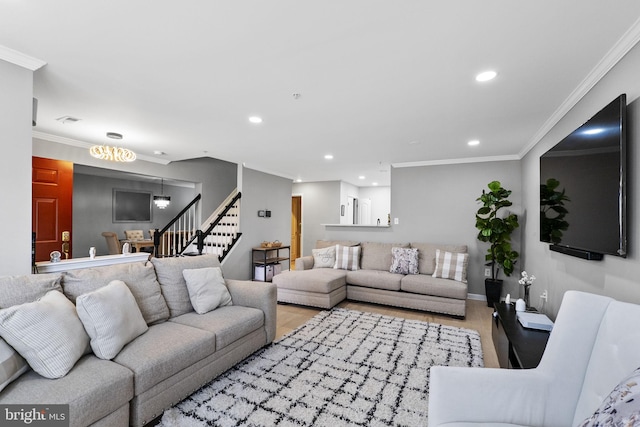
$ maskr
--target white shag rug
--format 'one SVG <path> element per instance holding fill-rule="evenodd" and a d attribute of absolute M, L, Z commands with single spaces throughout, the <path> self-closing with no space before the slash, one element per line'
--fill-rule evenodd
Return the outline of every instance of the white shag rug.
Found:
<path fill-rule="evenodd" d="M 212 381 L 166 412 L 158 425 L 162 427 L 217 426 L 381 426 L 396 425 L 427 426 L 429 368 L 436 365 L 482 367 L 483 361 L 479 332 L 472 330 L 345 309 L 335 309 L 322 312 L 294 331 L 271 345 L 260 350 L 238 365 Z"/>

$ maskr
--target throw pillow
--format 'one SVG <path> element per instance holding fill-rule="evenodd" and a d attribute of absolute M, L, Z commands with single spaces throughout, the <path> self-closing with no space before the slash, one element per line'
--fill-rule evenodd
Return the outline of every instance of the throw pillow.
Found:
<path fill-rule="evenodd" d="M 359 269 L 359 262 L 360 246 L 348 246 L 336 245 L 336 261 L 333 267 L 335 269 L 339 269 L 350 270 L 354 271 Z"/>
<path fill-rule="evenodd" d="M 7 344 L 4 340 L 0 339 L 0 391 L 17 378 L 29 369 L 29 366 L 26 362 L 12 347 Z"/>
<path fill-rule="evenodd" d="M 89 338 L 77 314 L 75 306 L 61 292 L 53 290 L 37 301 L 14 306 L 0 310 L 0 336 L 21 355 L 36 372 L 42 376 L 50 379 L 62 377 L 67 374 L 89 347 Z"/>
<path fill-rule="evenodd" d="M 468 253 L 456 253 L 437 250 L 436 252 L 436 267 L 432 277 L 451 279 L 466 283 L 466 272 L 468 261 Z"/>
<path fill-rule="evenodd" d="M 640 424 L 640 368 L 638 368 L 627 377 L 621 381 L 603 401 L 599 408 L 595 411 L 593 415 L 582 422 L 578 427 L 613 426 L 634 426 Z"/>
<path fill-rule="evenodd" d="M 226 286 L 220 267 L 209 267 L 198 269 L 188 269 L 183 271 L 183 275 L 186 282 L 191 303 L 195 311 L 199 314 L 204 314 L 221 306 L 232 305 L 232 300 L 229 292 Z"/>
<path fill-rule="evenodd" d="M 336 255 L 336 246 L 326 247 L 328 248 L 316 249 L 312 249 L 312 253 L 314 260 L 313 268 L 331 268 L 335 265 Z"/>
<path fill-rule="evenodd" d="M 124 346 L 140 335 L 147 331 L 148 327 L 132 293 L 126 284 L 119 280 L 114 280 L 107 285 L 95 291 L 80 295 L 76 300 L 76 306 L 79 317 L 90 338 L 90 345 L 95 355 L 102 359 L 109 360 L 114 358 Z"/>
<path fill-rule="evenodd" d="M 418 265 L 418 250 L 415 248 L 406 248 L 392 247 L 392 262 L 390 270 L 391 273 L 401 274 L 405 275 L 412 274 L 419 274 Z"/>

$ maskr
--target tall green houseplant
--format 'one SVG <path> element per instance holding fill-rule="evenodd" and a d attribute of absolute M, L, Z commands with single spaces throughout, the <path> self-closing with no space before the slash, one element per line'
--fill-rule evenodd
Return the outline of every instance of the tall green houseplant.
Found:
<path fill-rule="evenodd" d="M 503 217 L 499 216 L 500 210 L 513 205 L 508 199 L 512 191 L 504 189 L 499 181 L 493 181 L 488 184 L 489 191 L 483 190 L 482 195 L 476 200 L 482 204 L 476 214 L 476 227 L 479 231 L 477 237 L 481 241 L 490 243 L 485 259 L 491 267 L 491 279 L 485 279 L 488 306 L 499 301 L 502 285 L 502 281 L 497 278 L 501 268 L 506 276 L 510 276 L 514 269 L 515 263 L 520 254 L 511 248 L 511 234 L 519 225 L 517 215 L 510 213 Z"/>

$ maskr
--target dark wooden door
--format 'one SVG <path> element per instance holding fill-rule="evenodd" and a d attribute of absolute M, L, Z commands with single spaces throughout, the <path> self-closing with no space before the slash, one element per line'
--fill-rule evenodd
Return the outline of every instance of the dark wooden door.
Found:
<path fill-rule="evenodd" d="M 49 261 L 51 251 L 58 251 L 62 253 L 62 258 L 71 257 L 72 205 L 73 183 L 73 163 L 64 161 L 33 157 L 32 162 L 32 229 L 35 233 L 35 247 L 36 261 Z"/>

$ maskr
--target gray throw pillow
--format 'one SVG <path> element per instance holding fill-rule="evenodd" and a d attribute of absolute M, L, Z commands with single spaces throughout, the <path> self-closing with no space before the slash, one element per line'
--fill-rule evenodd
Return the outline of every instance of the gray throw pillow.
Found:
<path fill-rule="evenodd" d="M 147 331 L 148 327 L 142 315 L 134 297 L 125 283 L 116 279 L 98 290 L 81 295 L 76 300 L 76 306 L 79 317 L 91 340 L 90 345 L 95 355 L 99 358 L 109 360 L 114 358 L 124 346 L 140 335 Z"/>
<path fill-rule="evenodd" d="M 38 301 L 23 304 L 0 310 L 0 336 L 20 354 L 39 375 L 50 379 L 62 377 L 68 373 L 79 359 L 83 356 L 89 345 L 89 338 L 77 314 L 75 306 L 61 292 L 53 290 L 49 292 Z"/>
<path fill-rule="evenodd" d="M 191 303 L 195 311 L 199 314 L 204 314 L 221 306 L 232 305 L 232 300 L 227 288 L 220 267 L 210 267 L 199 269 L 189 269 L 183 270 L 183 275 L 185 279 Z"/>

